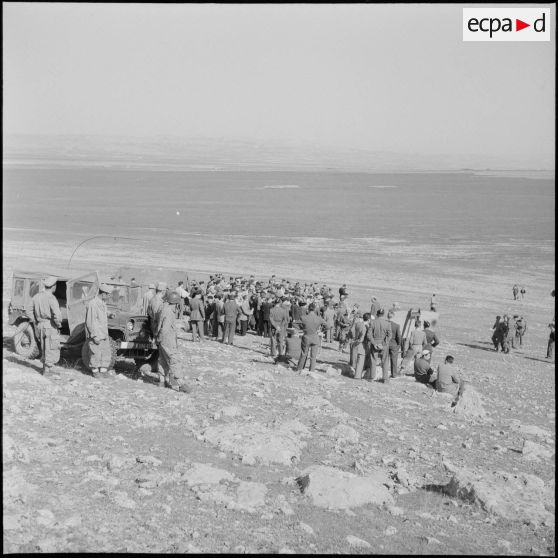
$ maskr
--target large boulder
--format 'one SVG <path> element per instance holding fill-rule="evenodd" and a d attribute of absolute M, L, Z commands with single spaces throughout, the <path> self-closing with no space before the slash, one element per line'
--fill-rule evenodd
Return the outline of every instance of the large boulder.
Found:
<path fill-rule="evenodd" d="M 554 510 L 554 489 L 546 486 L 543 480 L 536 476 L 523 473 L 514 474 L 501 471 L 479 474 L 467 469 L 459 469 L 444 461 L 445 468 L 453 474 L 449 483 L 444 487 L 444 491 L 450 496 L 459 498 L 470 503 L 477 503 L 486 511 L 508 520 L 541 523 L 551 526 L 554 522 L 554 514 L 550 510 Z"/>
<path fill-rule="evenodd" d="M 467 386 L 453 408 L 454 413 L 471 418 L 484 418 L 487 414 L 483 406 L 480 394 L 471 386 L 468 383 Z"/>
<path fill-rule="evenodd" d="M 258 462 L 264 464 L 277 463 L 285 465 L 290 465 L 295 461 L 300 459 L 301 453 L 306 444 L 302 439 L 310 434 L 309 429 L 297 420 L 292 420 L 271 428 L 255 423 L 233 423 L 213 426 L 206 429 L 203 434 L 203 439 L 216 446 L 223 451 L 229 451 L 241 457 L 244 464 L 254 465 Z"/>
<path fill-rule="evenodd" d="M 393 499 L 387 487 L 391 483 L 387 473 L 379 470 L 373 472 L 365 476 L 358 476 L 352 473 L 321 465 L 316 465 L 306 469 L 296 480 L 303 493 L 311 498 L 314 505 L 329 509 L 347 509 L 368 504 L 394 504 Z"/>

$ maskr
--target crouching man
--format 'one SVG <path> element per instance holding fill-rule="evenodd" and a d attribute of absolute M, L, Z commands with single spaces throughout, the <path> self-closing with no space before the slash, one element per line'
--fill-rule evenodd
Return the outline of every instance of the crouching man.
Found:
<path fill-rule="evenodd" d="M 156 334 L 155 338 L 157 343 L 159 363 L 163 369 L 165 377 L 165 386 L 174 390 L 187 393 L 191 393 L 191 387 L 185 380 L 177 358 L 178 354 L 176 326 L 176 319 L 177 307 L 181 302 L 181 296 L 176 292 L 170 292 L 165 299 L 159 315 Z"/>
<path fill-rule="evenodd" d="M 86 308 L 85 325 L 86 343 L 85 341 L 86 358 L 87 362 L 83 362 L 90 368 L 92 375 L 96 378 L 107 375 L 111 360 L 111 349 L 108 331 L 107 308 L 105 302 L 112 291 L 111 287 L 105 284 L 101 284 L 97 294 L 93 299 L 89 301 Z"/>
<path fill-rule="evenodd" d="M 434 387 L 432 384 L 435 378 L 435 373 L 431 366 L 431 354 L 429 350 L 426 349 L 422 351 L 421 357 L 415 360 L 414 365 L 414 374 L 416 381 Z"/>
<path fill-rule="evenodd" d="M 462 380 L 453 364 L 454 362 L 454 357 L 448 354 L 445 358 L 444 363 L 438 365 L 437 370 L 437 374 L 435 382 L 435 387 L 438 392 L 449 393 L 455 396 L 457 401 L 465 389 L 466 382 Z"/>

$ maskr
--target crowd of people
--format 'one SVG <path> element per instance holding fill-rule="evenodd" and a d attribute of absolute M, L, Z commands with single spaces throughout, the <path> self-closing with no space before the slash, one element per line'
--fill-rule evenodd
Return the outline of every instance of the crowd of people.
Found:
<path fill-rule="evenodd" d="M 502 316 L 498 315 L 492 328 L 493 332 L 492 337 L 492 341 L 496 352 L 510 353 L 510 349 L 523 348 L 523 339 L 527 330 L 527 324 L 525 318 L 519 315 L 514 315 L 511 318 L 507 313 Z"/>
<path fill-rule="evenodd" d="M 377 366 L 382 370 L 380 382 L 386 383 L 392 378 L 400 378 L 425 351 L 430 355 L 440 341 L 429 322 L 417 316 L 401 361 L 399 357 L 402 343 L 400 325 L 393 320 L 394 312 L 401 308 L 394 302 L 387 312 L 374 295 L 370 302 L 370 311 L 362 312 L 359 304 L 349 304 L 346 283 L 335 290 L 325 284 L 294 282 L 271 275 L 268 281 L 258 281 L 254 276 L 225 278 L 221 273 L 210 276 L 208 281 L 179 281 L 175 288 L 170 288 L 165 282 L 152 283 L 142 299 L 142 310 L 149 318 L 154 338 L 159 342 L 161 310 L 172 296 L 175 317 L 183 322 L 185 331 L 191 332 L 193 342 L 200 342 L 208 338 L 232 345 L 236 335 L 245 336 L 249 331 L 269 341 L 269 350 L 276 363 L 285 363 L 300 372 L 307 364 L 311 372 L 315 370 L 317 358 L 322 348 L 336 344 L 338 352 L 348 355 L 348 364 L 353 378 L 375 381 Z M 161 361 L 163 368 L 173 370 L 172 362 L 168 358 Z M 436 295 L 432 294 L 430 304 L 431 311 L 437 308 Z"/>
<path fill-rule="evenodd" d="M 336 343 L 339 353 L 348 353 L 348 365 L 353 378 L 374 381 L 378 366 L 381 370 L 380 383 L 401 377 L 411 366 L 416 380 L 441 391 L 454 393 L 459 396 L 464 384 L 454 368 L 454 357 L 448 354 L 435 371 L 431 365 L 432 352 L 441 342 L 428 320 L 422 320 L 419 311 L 408 337 L 402 342 L 400 325 L 393 318 L 400 305 L 394 302 L 388 312 L 374 295 L 370 302 L 370 310 L 362 313 L 359 304 L 349 304 L 347 286 L 343 285 L 335 292 L 327 284 L 292 282 L 272 275 L 268 281 L 257 281 L 254 276 L 225 278 L 221 273 L 210 276 L 208 281 L 179 281 L 176 287 L 170 288 L 164 281 L 150 284 L 141 301 L 139 311 L 148 316 L 152 335 L 158 346 L 158 363 L 162 369 L 161 384 L 179 391 L 192 391 L 178 360 L 177 330 L 182 326 L 192 333 L 192 342 L 200 342 L 208 337 L 233 346 L 235 335 L 245 336 L 249 331 L 269 340 L 270 353 L 277 363 L 290 364 L 298 373 L 308 364 L 311 372 L 315 369 L 318 355 L 323 346 Z M 85 317 L 85 353 L 92 374 L 97 377 L 106 374 L 111 358 L 105 301 L 113 289 L 104 283 L 95 298 L 88 302 Z M 33 296 L 33 310 L 40 337 L 44 374 L 60 359 L 58 335 L 61 322 L 60 309 L 53 293 L 56 283 L 56 277 L 49 277 L 44 282 L 45 290 Z M 497 317 L 493 329 L 492 340 L 496 351 L 510 352 L 510 348 L 521 348 L 528 327 L 523 315 Z M 550 332 L 546 357 L 550 359 L 554 351 L 554 320 L 549 324 Z M 438 309 L 434 293 L 429 304 L 432 311 Z"/>

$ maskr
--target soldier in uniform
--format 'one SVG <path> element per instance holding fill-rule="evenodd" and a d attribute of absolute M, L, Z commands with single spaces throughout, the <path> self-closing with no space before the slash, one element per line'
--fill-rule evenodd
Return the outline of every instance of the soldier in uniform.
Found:
<path fill-rule="evenodd" d="M 111 361 L 111 351 L 110 340 L 108 332 L 107 309 L 105 302 L 112 291 L 111 287 L 105 284 L 100 284 L 98 294 L 91 300 L 87 304 L 85 320 L 85 327 L 87 356 L 88 364 L 93 376 L 97 378 L 102 375 L 106 375 Z"/>
<path fill-rule="evenodd" d="M 366 357 L 366 350 L 367 346 L 365 342 L 366 333 L 370 323 L 370 315 L 368 312 L 363 315 L 362 320 L 357 321 L 354 325 L 354 330 L 353 339 L 351 343 L 351 355 L 350 364 L 354 371 L 354 379 L 362 379 L 362 374 Z"/>
<path fill-rule="evenodd" d="M 155 286 L 155 294 L 149 302 L 146 313 L 149 318 L 151 331 L 154 338 L 158 329 L 158 323 L 157 325 L 158 316 L 163 304 L 163 297 L 167 289 L 167 284 L 164 282 L 157 282 Z"/>
<path fill-rule="evenodd" d="M 371 371 L 371 376 L 370 380 L 374 379 L 376 372 L 376 362 L 378 359 L 382 367 L 383 376 L 382 383 L 388 383 L 390 374 L 390 366 L 388 361 L 389 353 L 389 343 L 391 338 L 392 330 L 391 324 L 388 320 L 384 318 L 385 309 L 381 308 L 377 312 L 377 318 L 371 321 L 367 334 L 370 349 Z"/>
<path fill-rule="evenodd" d="M 308 313 L 301 318 L 303 330 L 303 334 L 301 346 L 301 351 L 296 370 L 300 372 L 304 368 L 309 352 L 310 354 L 310 371 L 313 371 L 315 368 L 318 350 L 320 346 L 320 341 L 319 332 L 325 321 L 315 313 L 316 304 L 312 302 L 309 306 Z"/>
<path fill-rule="evenodd" d="M 278 355 L 281 356 L 284 354 L 285 336 L 288 323 L 288 314 L 281 305 L 281 298 L 277 298 L 273 307 L 270 311 L 270 323 L 271 329 L 270 336 L 271 340 L 270 345 L 271 356 L 274 357 Z"/>
<path fill-rule="evenodd" d="M 164 370 L 165 380 L 165 386 L 174 390 L 189 393 L 191 392 L 191 388 L 185 380 L 177 358 L 178 352 L 176 326 L 176 320 L 177 306 L 181 301 L 180 295 L 176 292 L 170 292 L 167 296 L 164 302 L 158 318 L 157 332 L 155 337 L 158 347 L 158 353 L 159 363 Z"/>
<path fill-rule="evenodd" d="M 59 329 L 61 326 L 61 314 L 58 302 L 53 293 L 56 287 L 57 277 L 50 276 L 43 282 L 45 290 L 34 295 L 32 299 L 33 312 L 34 320 L 36 325 L 42 353 L 41 359 L 43 363 L 42 375 L 48 375 L 51 371 L 52 366 L 59 362 L 60 356 L 60 346 Z"/>

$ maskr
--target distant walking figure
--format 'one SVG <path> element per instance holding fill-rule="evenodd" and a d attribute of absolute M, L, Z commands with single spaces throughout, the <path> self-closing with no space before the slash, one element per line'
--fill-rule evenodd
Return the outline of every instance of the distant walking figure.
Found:
<path fill-rule="evenodd" d="M 431 298 L 430 305 L 430 310 L 436 312 L 437 310 L 437 305 L 436 294 L 433 294 Z"/>
<path fill-rule="evenodd" d="M 519 288 L 517 284 L 514 284 L 512 289 L 512 293 L 513 293 L 514 300 L 518 300 Z"/>

